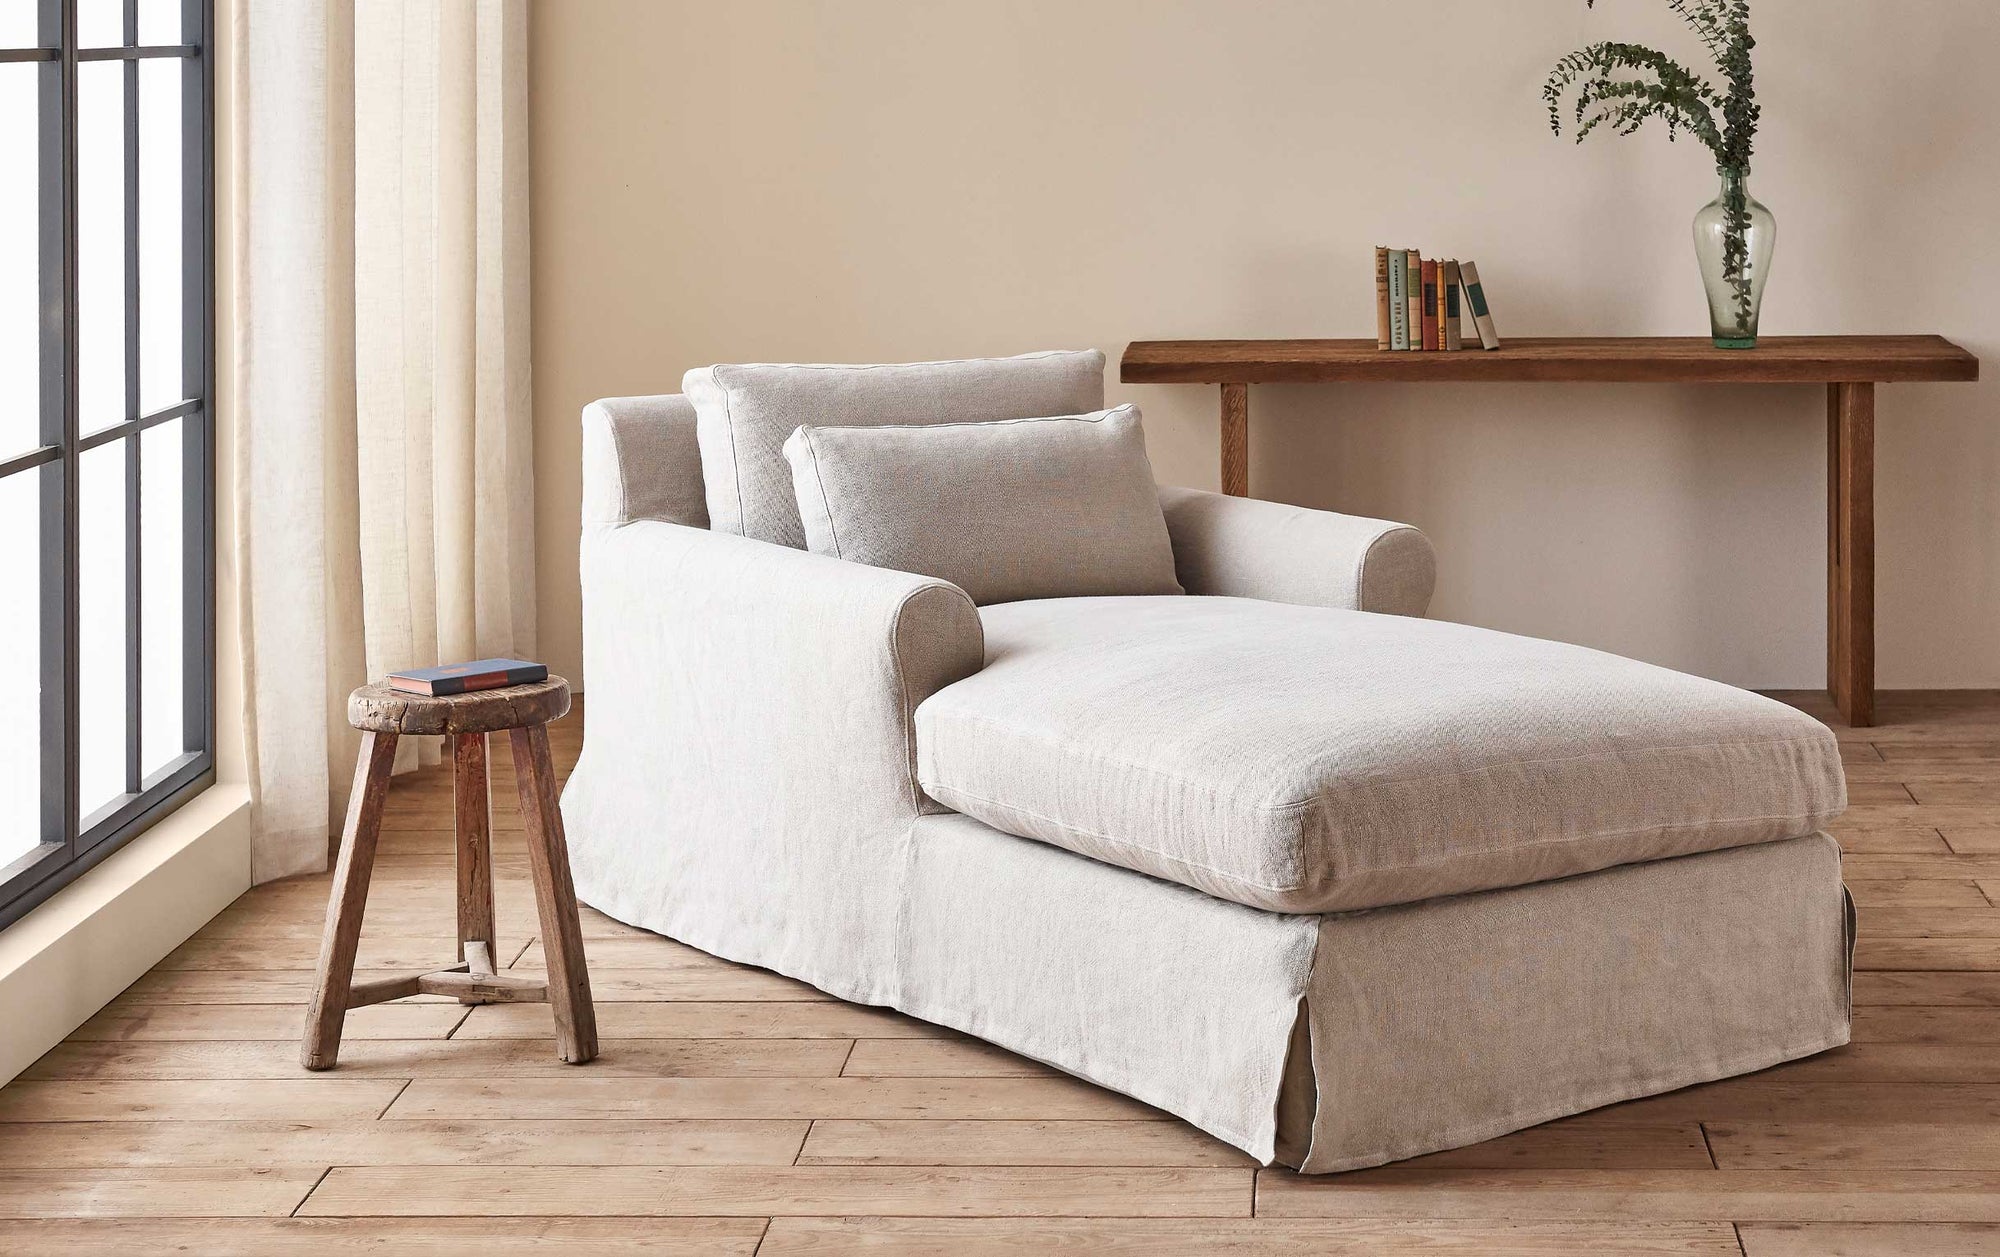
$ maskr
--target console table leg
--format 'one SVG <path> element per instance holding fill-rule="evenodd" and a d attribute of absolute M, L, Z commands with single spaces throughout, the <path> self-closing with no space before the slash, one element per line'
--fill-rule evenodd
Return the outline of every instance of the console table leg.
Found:
<path fill-rule="evenodd" d="M 1221 384 L 1221 424 L 1220 428 L 1221 486 L 1223 493 L 1236 496 L 1249 496 L 1248 384 Z"/>
<path fill-rule="evenodd" d="M 1852 728 L 1874 724 L 1874 524 L 1873 517 L 1874 389 L 1871 383 L 1835 383 L 1828 385 L 1828 685 L 1835 707 Z"/>

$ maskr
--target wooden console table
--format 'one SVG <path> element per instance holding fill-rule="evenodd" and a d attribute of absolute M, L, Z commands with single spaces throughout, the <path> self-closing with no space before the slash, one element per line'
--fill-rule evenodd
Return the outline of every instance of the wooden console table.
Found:
<path fill-rule="evenodd" d="M 1854 727 L 1874 723 L 1873 505 L 1874 384 L 1916 381 L 1972 381 L 1978 379 L 1978 359 L 1939 335 L 1764 337 L 1753 350 L 1716 350 L 1706 338 L 1527 338 L 1507 340 L 1496 352 L 1471 349 L 1453 353 L 1381 351 L 1373 340 L 1141 341 L 1130 343 L 1120 365 L 1124 383 L 1199 383 L 1221 385 L 1221 483 L 1226 493 L 1248 495 L 1248 385 L 1271 383 L 1400 382 L 1594 382 L 1700 384 L 1824 384 L 1828 400 L 1828 686 L 1841 715 Z"/>

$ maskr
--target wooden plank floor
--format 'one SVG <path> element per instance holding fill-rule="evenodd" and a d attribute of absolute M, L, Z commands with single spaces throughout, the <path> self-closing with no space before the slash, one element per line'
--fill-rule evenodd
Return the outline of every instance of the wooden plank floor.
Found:
<path fill-rule="evenodd" d="M 603 1057 L 581 1068 L 555 1061 L 547 1008 L 409 1000 L 353 1014 L 338 1070 L 310 1076 L 295 1064 L 307 973 L 316 955 L 327 879 L 301 878 L 255 889 L 0 1094 L 0 1252 L 320 1253 L 368 1248 L 401 1253 L 820 1253 L 1713 1254 L 1749 1257 L 2000 1252 L 2000 693 L 1883 695 L 1881 728 L 1840 732 L 1855 806 L 1838 828 L 1860 914 L 1855 1044 L 1756 1075 L 1616 1107 L 1394 1167 L 1315 1180 L 1269 1169 L 1151 1109 L 986 1046 L 884 1011 L 846 1005 L 778 975 L 733 966 L 586 911 L 585 936 L 600 1004 Z M 446 961 L 453 938 L 448 768 L 397 780 L 359 957 L 364 970 Z M 497 795 L 500 951 L 517 968 L 539 965 L 533 906 L 510 789 Z M 578 751 L 580 716 L 556 726 L 556 757 L 566 770 Z M 509 781 L 504 743 L 496 743 L 495 782 Z"/>

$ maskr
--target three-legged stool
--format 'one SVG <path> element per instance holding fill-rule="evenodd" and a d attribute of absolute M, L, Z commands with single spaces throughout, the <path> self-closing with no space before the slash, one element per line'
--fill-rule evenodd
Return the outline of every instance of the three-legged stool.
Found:
<path fill-rule="evenodd" d="M 552 676 L 542 682 L 444 697 L 412 695 L 375 683 L 352 692 L 348 719 L 364 733 L 335 873 L 301 1054 L 306 1069 L 328 1069 L 336 1063 L 345 1014 L 349 1009 L 422 993 L 452 996 L 467 1002 L 548 1002 L 553 1010 L 558 1051 L 563 1062 L 584 1063 L 597 1055 L 596 1025 L 546 726 L 567 713 L 571 702 L 566 680 Z M 446 736 L 453 752 L 460 963 L 433 973 L 353 983 L 354 963 L 396 745 L 405 734 Z M 547 968 L 546 982 L 495 970 L 496 957 L 487 786 L 487 734 L 503 731 L 510 738 Z"/>

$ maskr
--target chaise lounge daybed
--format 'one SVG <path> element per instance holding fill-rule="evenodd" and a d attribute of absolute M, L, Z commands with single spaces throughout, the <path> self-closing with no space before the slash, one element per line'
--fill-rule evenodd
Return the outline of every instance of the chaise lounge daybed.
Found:
<path fill-rule="evenodd" d="M 1820 723 L 1760 695 L 1587 649 L 1424 619 L 1435 573 L 1429 541 L 1410 527 L 1183 489 L 1159 488 L 1177 592 L 978 601 L 948 581 L 806 551 L 816 505 L 803 518 L 784 444 L 796 430 L 1079 416 L 1102 409 L 1102 355 L 1089 352 L 884 367 L 721 366 L 689 374 L 686 395 L 608 399 L 585 409 L 582 567 L 588 731 L 562 803 L 580 897 L 613 917 L 856 1000 L 958 1029 L 1167 1110 L 1264 1161 L 1335 1172 L 1465 1144 L 1594 1107 L 1765 1067 L 1847 1042 L 1852 922 L 1827 824 L 1846 804 L 1835 739 Z"/>

